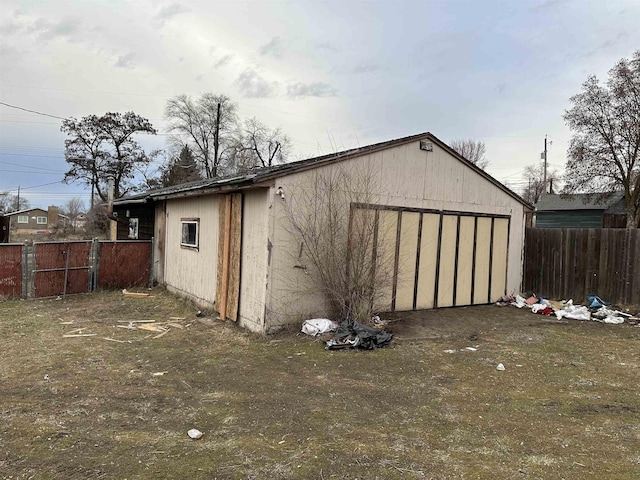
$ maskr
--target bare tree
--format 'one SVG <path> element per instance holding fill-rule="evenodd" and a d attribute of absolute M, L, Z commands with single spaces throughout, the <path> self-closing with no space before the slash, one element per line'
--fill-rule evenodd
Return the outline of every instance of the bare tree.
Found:
<path fill-rule="evenodd" d="M 30 202 L 23 196 L 13 195 L 6 192 L 0 192 L 0 211 L 5 213 L 9 213 L 18 211 L 30 208 Z"/>
<path fill-rule="evenodd" d="M 472 163 L 484 170 L 488 167 L 489 161 L 486 157 L 486 147 L 484 142 L 470 139 L 458 139 L 451 141 L 449 146 L 459 154 Z"/>
<path fill-rule="evenodd" d="M 120 198 L 132 189 L 130 182 L 135 175 L 136 165 L 149 163 L 151 159 L 133 138 L 133 135 L 142 133 L 155 134 L 155 130 L 147 119 L 132 112 L 120 113 L 107 113 L 100 117 L 93 115 L 83 117 L 79 120 L 73 118 L 65 119 L 60 130 L 70 137 L 65 142 L 65 158 L 71 169 L 65 173 L 64 182 L 80 181 L 93 188 L 102 201 L 106 201 L 108 196 L 107 183 L 112 178 L 114 182 L 114 198 Z"/>
<path fill-rule="evenodd" d="M 368 170 L 338 167 L 330 169 L 317 170 L 310 174 L 308 182 L 297 186 L 285 204 L 291 232 L 301 243 L 299 266 L 309 274 L 314 290 L 322 292 L 331 307 L 334 318 L 352 318 L 362 322 L 369 320 L 377 300 L 381 299 L 383 290 L 391 284 L 392 269 L 384 262 L 386 247 L 380 239 L 384 236 L 375 234 L 379 228 L 376 211 L 357 207 L 361 205 L 375 203 L 376 187 L 373 175 Z"/>
<path fill-rule="evenodd" d="M 589 76 L 582 86 L 582 92 L 570 98 L 572 107 L 565 112 L 564 120 L 574 133 L 569 146 L 565 178 L 565 193 L 585 192 L 590 193 L 602 193 L 612 191 L 623 191 L 627 218 L 627 228 L 636 228 L 640 223 L 640 50 L 636 50 L 630 60 L 622 59 L 610 70 L 606 85 L 601 85 L 595 76 Z"/>
<path fill-rule="evenodd" d="M 227 161 L 234 145 L 234 135 L 238 125 L 237 106 L 228 96 L 209 93 L 205 93 L 195 100 L 185 94 L 169 99 L 165 108 L 165 116 L 169 123 L 169 129 L 174 135 L 173 142 L 181 148 L 184 144 L 189 145 L 206 178 L 213 178 L 219 175 Z"/>
<path fill-rule="evenodd" d="M 522 197 L 528 202 L 535 205 L 542 197 L 546 193 L 554 193 L 555 190 L 559 190 L 559 184 L 560 176 L 557 171 L 547 171 L 547 184 L 549 188 L 545 188 L 544 177 L 544 166 L 541 164 L 533 164 L 525 167 L 523 174 L 525 185 L 522 191 Z"/>
<path fill-rule="evenodd" d="M 62 213 L 67 216 L 72 228 L 73 233 L 76 233 L 76 228 L 77 222 L 79 215 L 85 211 L 85 206 L 83 201 L 77 197 L 73 197 L 63 206 Z"/>
<path fill-rule="evenodd" d="M 238 169 L 257 167 L 269 167 L 276 164 L 285 163 L 289 154 L 290 144 L 289 138 L 284 134 L 280 128 L 271 129 L 254 117 L 245 121 L 243 127 L 240 129 L 236 144 L 234 159 L 237 165 Z"/>

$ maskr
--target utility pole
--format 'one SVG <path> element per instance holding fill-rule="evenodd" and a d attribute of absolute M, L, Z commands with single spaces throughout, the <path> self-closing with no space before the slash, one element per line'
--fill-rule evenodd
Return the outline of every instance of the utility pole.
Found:
<path fill-rule="evenodd" d="M 16 208 L 18 212 L 20 209 L 20 186 L 18 186 L 17 197 L 17 204 Z"/>
<path fill-rule="evenodd" d="M 544 144 L 544 150 L 543 154 L 544 158 L 544 165 L 543 184 L 543 191 L 545 195 L 547 192 L 547 135 L 545 135 Z"/>
<path fill-rule="evenodd" d="M 216 122 L 214 134 L 214 157 L 213 161 L 214 163 L 212 167 L 211 174 L 212 172 L 212 178 L 215 178 L 217 175 L 217 170 L 219 150 L 219 134 L 220 122 L 221 104 L 220 101 L 217 105 L 217 109 Z"/>

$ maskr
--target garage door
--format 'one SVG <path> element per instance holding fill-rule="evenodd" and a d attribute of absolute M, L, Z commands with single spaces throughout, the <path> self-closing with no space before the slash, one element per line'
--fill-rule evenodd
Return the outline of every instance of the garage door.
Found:
<path fill-rule="evenodd" d="M 357 206 L 352 207 L 352 215 L 374 219 L 374 244 L 370 254 L 376 258 L 375 281 L 377 294 L 376 309 L 380 311 L 401 311 L 493 303 L 506 293 L 506 282 L 509 228 L 510 217 L 485 214 L 398 208 L 381 206 Z"/>

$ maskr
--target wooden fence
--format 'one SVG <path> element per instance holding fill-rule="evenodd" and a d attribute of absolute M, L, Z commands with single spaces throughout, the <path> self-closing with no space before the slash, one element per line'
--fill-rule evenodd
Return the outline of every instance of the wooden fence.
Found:
<path fill-rule="evenodd" d="M 619 304 L 640 304 L 640 229 L 550 229 L 526 228 L 523 289 L 533 291 L 544 298 L 557 299 L 573 299 L 577 303 L 585 303 L 587 294 L 596 294 L 604 300 Z"/>
<path fill-rule="evenodd" d="M 0 244 L 0 297 L 14 297 L 37 298 L 79 293 L 91 292 L 97 288 L 115 289 L 149 285 L 152 277 L 151 266 L 152 241 L 133 241 L 113 242 L 92 240 L 94 241 L 47 242 L 29 244 Z"/>

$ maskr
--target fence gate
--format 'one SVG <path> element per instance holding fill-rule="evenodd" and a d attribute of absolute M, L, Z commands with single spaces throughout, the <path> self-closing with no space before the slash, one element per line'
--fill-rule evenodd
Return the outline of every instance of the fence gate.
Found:
<path fill-rule="evenodd" d="M 92 288 L 91 281 L 91 264 L 90 257 L 92 244 L 91 240 L 83 242 L 35 243 L 33 247 L 34 253 L 35 267 L 33 271 L 33 296 L 37 298 L 69 294 L 90 292 Z"/>

